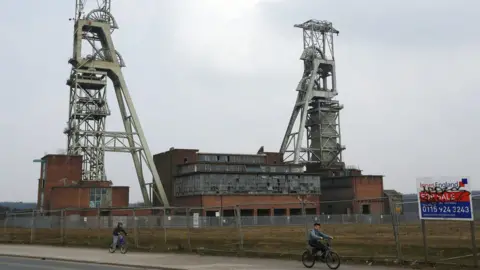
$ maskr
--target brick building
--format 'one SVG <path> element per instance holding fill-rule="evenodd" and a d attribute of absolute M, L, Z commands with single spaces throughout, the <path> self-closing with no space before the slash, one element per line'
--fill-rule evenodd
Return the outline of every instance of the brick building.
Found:
<path fill-rule="evenodd" d="M 383 185 L 383 176 L 379 175 L 363 175 L 360 169 L 348 169 L 338 176 L 323 177 L 321 183 L 323 193 L 320 198 L 322 202 L 322 212 L 328 214 L 376 214 L 385 213 Z"/>
<path fill-rule="evenodd" d="M 154 161 L 171 205 L 208 208 L 204 214 L 211 217 L 221 208 L 225 215 L 226 208 L 235 205 L 241 206 L 243 215 L 292 215 L 300 213 L 299 205 L 300 199 L 307 197 L 308 204 L 306 205 L 308 214 L 348 214 L 353 213 L 366 214 L 385 213 L 383 185 L 383 175 L 363 175 L 361 170 L 353 168 L 332 172 L 319 171 L 311 167 L 304 171 L 304 166 L 284 164 L 281 153 L 264 152 L 261 150 L 256 154 L 203 153 L 195 149 L 176 149 L 172 148 L 168 151 L 154 155 Z M 154 195 L 154 205 L 160 205 L 158 201 Z"/>
<path fill-rule="evenodd" d="M 129 197 L 129 187 L 113 186 L 111 181 L 81 181 L 82 171 L 82 156 L 60 155 L 46 155 L 40 161 L 41 165 L 40 176 L 38 183 L 37 209 L 43 211 L 70 208 L 91 208 L 128 207 Z"/>
<path fill-rule="evenodd" d="M 177 149 L 171 148 L 169 151 L 154 155 L 154 161 L 171 205 L 204 208 L 202 215 L 213 216 L 221 211 L 224 216 L 233 215 L 232 207 L 238 205 L 241 209 L 242 215 L 258 216 L 263 215 L 280 215 L 301 214 L 300 199 L 308 194 L 310 203 L 305 206 L 308 214 L 319 214 L 320 175 L 303 173 L 303 166 L 283 164 L 282 155 L 278 153 L 260 152 L 256 154 L 205 153 L 195 149 Z M 160 204 L 154 195 L 154 205 Z"/>
<path fill-rule="evenodd" d="M 359 169 L 348 169 L 330 174 L 309 171 L 305 171 L 303 166 L 282 163 L 282 154 L 260 151 L 256 154 L 204 153 L 194 149 L 172 149 L 154 156 L 155 165 L 159 173 L 171 205 L 175 207 L 202 208 L 202 215 L 215 216 L 221 211 L 225 217 L 233 214 L 233 206 L 240 206 L 243 216 L 272 216 L 297 215 L 301 213 L 301 199 L 307 199 L 306 210 L 309 215 L 321 214 L 347 214 L 351 213 L 370 214 L 386 213 L 388 210 L 384 201 L 383 179 L 382 175 L 363 175 Z M 82 215 L 97 215 L 98 208 L 110 209 L 107 214 L 102 211 L 101 215 L 110 215 L 114 212 L 119 215 L 134 215 L 130 209 L 125 212 L 115 209 L 128 207 L 129 195 L 129 187 L 116 187 L 109 181 L 81 181 L 82 163 L 82 156 L 54 155 L 47 155 L 41 159 L 41 174 L 38 183 L 38 191 L 37 206 L 39 210 L 52 210 L 70 208 L 82 208 Z M 139 216 L 150 211 L 138 210 Z M 155 195 L 153 205 L 160 205 Z"/>

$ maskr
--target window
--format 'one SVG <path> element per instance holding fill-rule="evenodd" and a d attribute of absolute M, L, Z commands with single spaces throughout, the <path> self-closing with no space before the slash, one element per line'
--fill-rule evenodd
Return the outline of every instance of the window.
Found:
<path fill-rule="evenodd" d="M 92 208 L 98 208 L 103 206 L 102 202 L 105 202 L 107 198 L 107 188 L 90 188 L 90 196 L 89 207 Z"/>
<path fill-rule="evenodd" d="M 362 206 L 362 214 L 367 215 L 371 214 L 370 213 L 370 204 L 365 204 L 363 205 Z"/>
<path fill-rule="evenodd" d="M 41 166 L 42 168 L 41 167 L 42 173 L 41 179 L 42 177 L 42 179 L 46 179 L 46 167 L 47 169 L 46 164 L 46 160 L 42 160 Z"/>

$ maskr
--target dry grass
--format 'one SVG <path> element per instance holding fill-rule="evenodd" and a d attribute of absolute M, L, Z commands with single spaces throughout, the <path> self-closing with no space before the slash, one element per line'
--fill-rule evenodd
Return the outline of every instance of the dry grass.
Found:
<path fill-rule="evenodd" d="M 249 251 L 299 254 L 306 247 L 305 236 L 305 227 L 289 226 L 291 227 L 244 227 L 240 230 L 229 227 L 190 229 L 158 229 L 140 228 L 134 231 L 130 228 L 129 237 L 130 246 L 134 246 L 137 242 L 139 248 L 147 248 L 154 251 L 164 251 L 168 249 L 182 247 L 187 250 L 200 248 L 227 251 L 236 251 L 242 247 L 241 236 L 243 236 L 243 249 Z M 335 225 L 323 225 L 325 232 L 336 237 L 333 243 L 334 249 L 344 256 L 365 256 L 378 258 L 393 257 L 397 255 L 395 240 L 392 225 L 337 224 Z M 464 222 L 427 222 L 427 236 L 429 257 L 433 261 L 438 261 L 445 258 L 471 254 L 471 242 L 469 224 Z M 67 229 L 63 239 L 61 229 L 37 229 L 34 233 L 34 243 L 57 244 L 104 247 L 108 246 L 111 241 L 111 230 Z M 422 235 L 420 225 L 400 225 L 399 230 L 399 240 L 401 244 L 401 249 L 405 259 L 422 259 L 424 252 Z M 30 243 L 31 233 L 30 229 L 8 228 L 4 232 L 1 241 L 6 242 L 15 242 Z M 475 234 L 480 235 L 480 228 Z"/>

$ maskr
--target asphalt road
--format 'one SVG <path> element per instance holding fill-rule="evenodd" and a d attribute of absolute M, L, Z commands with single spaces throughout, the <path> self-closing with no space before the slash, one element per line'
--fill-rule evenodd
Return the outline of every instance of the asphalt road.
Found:
<path fill-rule="evenodd" d="M 124 267 L 93 264 L 76 263 L 56 261 L 49 260 L 33 259 L 0 256 L 0 269 L 5 270 L 32 270 L 36 269 L 41 270 L 88 270 L 141 270 L 148 270 L 148 268 L 138 268 Z"/>

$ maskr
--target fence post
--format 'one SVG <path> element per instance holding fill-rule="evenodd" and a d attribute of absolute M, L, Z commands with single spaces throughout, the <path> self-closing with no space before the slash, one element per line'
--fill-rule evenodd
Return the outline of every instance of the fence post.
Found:
<path fill-rule="evenodd" d="M 139 247 L 138 230 L 138 225 L 137 220 L 136 211 L 137 210 L 133 209 L 133 225 L 134 239 L 135 247 L 137 248 Z"/>
<path fill-rule="evenodd" d="M 35 236 L 35 210 L 32 210 L 31 225 L 31 231 L 30 240 L 30 244 L 33 244 L 35 238 L 34 234 Z"/>
<path fill-rule="evenodd" d="M 167 216 L 167 210 L 164 206 L 163 208 L 163 221 L 164 237 L 164 241 L 166 245 L 167 243 L 167 229 L 166 224 L 168 219 Z M 169 212 L 168 214 L 170 214 Z"/>
<path fill-rule="evenodd" d="M 301 202 L 301 206 L 302 214 L 304 221 L 305 233 L 305 237 L 307 241 L 308 239 L 308 221 L 307 219 L 306 210 L 304 198 L 302 198 Z"/>
<path fill-rule="evenodd" d="M 66 231 L 65 224 L 65 211 L 63 210 L 61 210 L 60 215 L 61 238 L 61 243 L 64 244 L 65 244 L 65 229 Z"/>
<path fill-rule="evenodd" d="M 99 241 L 100 239 L 102 234 L 101 231 L 101 220 L 100 209 L 98 206 L 96 215 L 97 225 L 97 230 L 98 234 L 97 235 Z"/>
<path fill-rule="evenodd" d="M 8 220 L 9 216 L 9 212 L 7 210 L 5 213 L 4 229 L 4 234 L 8 233 L 7 232 Z"/>
<path fill-rule="evenodd" d="M 471 237 L 472 245 L 472 250 L 473 254 L 474 266 L 476 268 L 478 268 L 479 264 L 478 266 L 477 251 L 476 238 L 476 234 L 475 221 L 473 220 L 471 221 L 470 222 Z"/>
<path fill-rule="evenodd" d="M 186 219 L 187 233 L 188 245 L 189 251 L 192 251 L 191 241 L 190 228 L 190 209 L 188 208 L 186 208 Z"/>
<path fill-rule="evenodd" d="M 219 213 L 220 223 L 220 227 L 223 227 L 224 214 L 223 211 L 224 213 L 223 206 L 223 197 L 224 196 L 220 195 L 221 204 Z"/>
<path fill-rule="evenodd" d="M 422 219 L 421 222 L 421 226 L 423 241 L 424 251 L 424 255 L 425 263 L 428 263 L 428 248 L 427 239 L 426 224 L 424 219 Z"/>
<path fill-rule="evenodd" d="M 16 230 L 16 214 L 14 211 L 13 216 L 13 221 L 12 232 L 12 236 L 15 236 Z"/>
<path fill-rule="evenodd" d="M 402 262 L 403 258 L 401 250 L 401 245 L 399 236 L 398 225 L 399 225 L 398 218 L 396 212 L 396 203 L 394 203 L 392 199 L 389 199 L 390 212 L 392 225 L 396 247 L 397 255 L 397 259 Z"/>
<path fill-rule="evenodd" d="M 242 230 L 241 213 L 239 205 L 235 206 L 235 209 L 236 223 L 239 235 L 239 248 L 242 252 L 244 249 L 244 239 Z"/>

